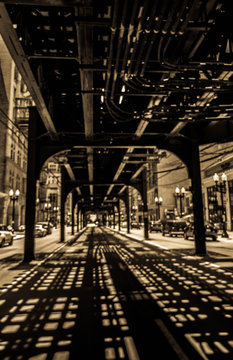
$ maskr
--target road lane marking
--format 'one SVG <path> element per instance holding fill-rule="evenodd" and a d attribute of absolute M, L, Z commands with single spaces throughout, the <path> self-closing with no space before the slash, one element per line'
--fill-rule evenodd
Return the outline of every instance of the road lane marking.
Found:
<path fill-rule="evenodd" d="M 175 352 L 178 356 L 180 360 L 189 360 L 189 359 L 183 351 L 179 344 L 178 344 L 173 336 L 167 328 L 161 319 L 155 319 L 155 321 L 158 326 L 162 332 L 163 333 L 170 344 Z"/>
<path fill-rule="evenodd" d="M 156 246 L 163 249 L 168 250 L 168 248 L 164 246 L 158 244 L 147 240 L 145 240 L 144 243 L 147 243 L 151 245 Z"/>
<path fill-rule="evenodd" d="M 140 360 L 140 358 L 137 351 L 133 338 L 130 336 L 126 336 L 128 337 L 124 337 L 124 341 L 126 348 L 129 360 Z"/>

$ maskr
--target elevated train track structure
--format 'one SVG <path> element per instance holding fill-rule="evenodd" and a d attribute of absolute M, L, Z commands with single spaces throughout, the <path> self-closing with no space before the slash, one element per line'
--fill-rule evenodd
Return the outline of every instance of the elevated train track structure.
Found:
<path fill-rule="evenodd" d="M 83 209 L 97 211 L 105 207 L 109 199 L 117 201 L 124 185 L 136 186 L 142 195 L 146 215 L 145 184 L 146 163 L 150 158 L 159 160 L 162 150 L 169 150 L 176 154 L 187 167 L 192 183 L 195 224 L 198 236 L 196 247 L 197 253 L 205 253 L 203 213 L 201 198 L 201 184 L 198 145 L 214 142 L 224 142 L 232 140 L 233 132 L 232 114 L 233 110 L 233 78 L 232 33 L 233 5 L 231 1 L 209 0 L 205 1 L 191 0 L 160 1 L 156 0 L 105 0 L 101 1 L 81 0 L 16 0 L 0 1 L 0 32 L 36 104 L 36 108 L 31 109 L 29 123 L 29 140 L 26 248 L 26 259 L 32 258 L 33 218 L 34 204 L 35 183 L 43 163 L 51 156 L 58 154 L 65 155 L 63 180 L 70 183 L 63 190 L 65 199 L 67 192 L 76 189 L 77 202 L 83 202 Z"/>

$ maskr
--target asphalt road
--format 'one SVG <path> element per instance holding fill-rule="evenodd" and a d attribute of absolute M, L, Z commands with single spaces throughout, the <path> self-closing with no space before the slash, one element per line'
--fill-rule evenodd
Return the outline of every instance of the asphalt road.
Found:
<path fill-rule="evenodd" d="M 24 248 L 24 234 L 19 232 L 13 242 L 12 246 L 7 245 L 1 248 L 0 249 L 0 287 L 6 283 L 10 283 L 19 272 L 18 265 L 22 263 L 23 258 Z M 55 250 L 62 244 L 59 241 L 60 229 L 53 229 L 52 234 L 41 237 L 35 238 L 35 255 L 37 260 L 33 261 L 32 264 L 36 264 L 39 260 L 44 258 L 50 254 Z M 69 239 L 71 236 L 70 228 L 66 228 L 66 239 Z"/>
<path fill-rule="evenodd" d="M 2 248 L 0 252 L 4 257 L 1 261 L 1 268 L 14 275 L 9 281 L 3 276 L 0 292 L 0 358 L 10 360 L 20 359 L 27 360 L 54 360 L 91 359 L 112 360 L 116 359 L 133 360 L 163 359 L 182 360 L 228 360 L 233 358 L 233 337 L 232 333 L 233 299 L 232 271 L 215 264 L 211 254 L 203 258 L 190 255 L 189 250 L 184 248 L 168 250 L 146 241 L 133 241 L 120 234 L 114 234 L 107 229 L 88 229 L 75 242 L 63 244 L 59 243 L 55 233 L 47 238 L 37 239 L 37 259 L 29 264 L 20 263 L 19 254 L 10 255 L 14 249 Z M 15 240 L 15 250 L 20 249 L 23 240 Z M 162 239 L 164 246 L 172 242 L 175 239 Z M 177 239 L 181 247 L 183 239 Z"/>
<path fill-rule="evenodd" d="M 159 233 L 151 232 L 153 233 L 149 233 L 149 243 L 153 244 L 158 247 L 165 250 L 167 249 L 172 250 L 179 250 L 190 251 L 190 254 L 194 249 L 194 240 L 190 239 L 187 240 L 180 236 L 176 237 L 163 236 Z M 229 237 L 228 239 L 218 236 L 217 241 L 207 240 L 206 243 L 207 252 L 216 253 L 216 256 L 224 256 L 233 257 L 233 233 L 229 231 Z M 139 230 L 133 229 L 135 230 L 131 230 L 130 236 L 136 239 L 143 239 L 143 229 Z M 126 231 L 122 231 L 122 233 L 126 234 Z"/>

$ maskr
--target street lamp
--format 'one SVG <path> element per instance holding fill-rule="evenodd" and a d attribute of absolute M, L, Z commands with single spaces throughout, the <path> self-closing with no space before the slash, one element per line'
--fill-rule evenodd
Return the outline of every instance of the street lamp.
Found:
<path fill-rule="evenodd" d="M 11 200 L 13 204 L 12 215 L 12 227 L 14 232 L 15 226 L 15 203 L 18 199 L 20 194 L 20 191 L 17 189 L 14 193 L 14 190 L 12 189 L 10 189 L 9 194 L 10 200 Z"/>
<path fill-rule="evenodd" d="M 220 192 L 221 200 L 221 206 L 222 210 L 221 215 L 221 221 L 223 230 L 222 233 L 223 237 L 224 237 L 228 238 L 229 236 L 226 230 L 226 213 L 224 204 L 223 195 L 224 194 L 226 193 L 226 186 L 227 176 L 224 172 L 221 176 L 221 180 L 219 183 L 219 176 L 216 172 L 213 176 L 213 180 L 215 181 L 215 189 Z"/>
<path fill-rule="evenodd" d="M 49 214 L 51 207 L 51 203 L 45 203 L 44 205 L 45 211 L 47 214 L 46 220 L 49 221 Z"/>
<path fill-rule="evenodd" d="M 131 216 L 133 221 L 136 221 L 136 217 L 137 209 L 138 209 L 137 205 L 132 205 L 132 211 Z"/>
<path fill-rule="evenodd" d="M 39 221 L 39 210 L 40 200 L 38 197 L 36 200 L 36 221 Z"/>
<path fill-rule="evenodd" d="M 177 186 L 175 190 L 175 193 L 178 200 L 179 198 L 180 202 L 180 217 L 182 217 L 182 211 L 183 213 L 182 204 L 182 199 L 184 199 L 185 193 L 185 188 L 183 187 L 181 187 L 181 189 Z"/>
<path fill-rule="evenodd" d="M 57 228 L 57 219 L 59 208 L 60 207 L 55 206 L 53 209 L 55 223 L 54 224 L 55 228 Z"/>
<path fill-rule="evenodd" d="M 158 221 L 160 218 L 160 206 L 162 205 L 163 199 L 160 195 L 160 197 L 156 196 L 155 198 L 155 202 L 158 208 Z"/>

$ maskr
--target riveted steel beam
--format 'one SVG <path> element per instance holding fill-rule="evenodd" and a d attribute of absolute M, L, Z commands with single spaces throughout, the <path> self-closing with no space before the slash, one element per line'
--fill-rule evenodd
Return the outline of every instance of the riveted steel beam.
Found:
<path fill-rule="evenodd" d="M 57 137 L 56 129 L 47 108 L 39 87 L 33 74 L 30 66 L 26 56 L 20 42 L 14 29 L 13 30 L 13 25 L 4 4 L 0 2 L 0 32 L 5 43 L 28 89 L 36 105 L 39 114 L 46 128 L 51 139 L 55 140 Z"/>

